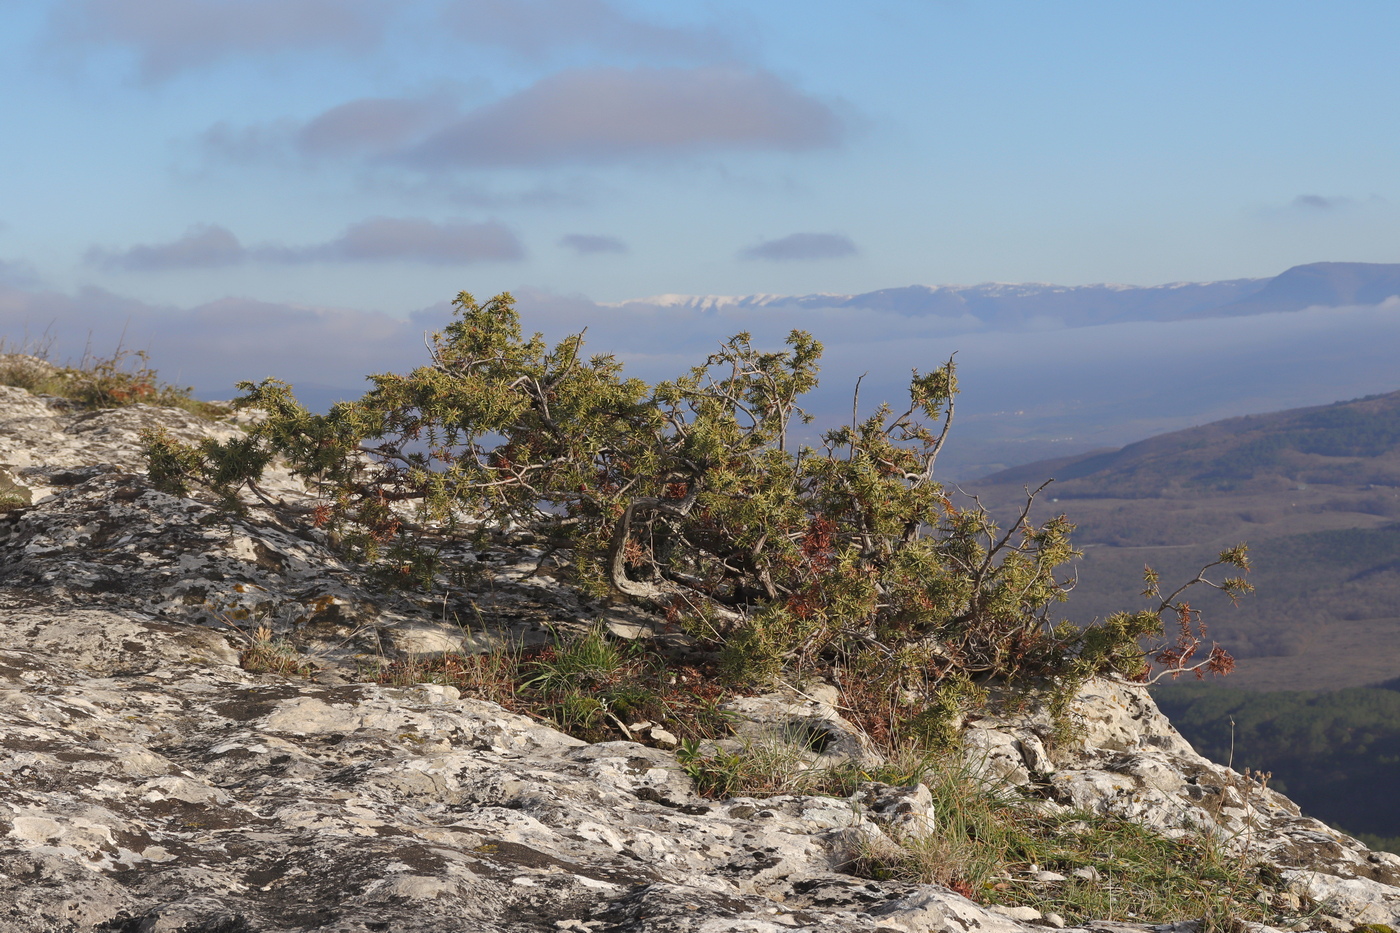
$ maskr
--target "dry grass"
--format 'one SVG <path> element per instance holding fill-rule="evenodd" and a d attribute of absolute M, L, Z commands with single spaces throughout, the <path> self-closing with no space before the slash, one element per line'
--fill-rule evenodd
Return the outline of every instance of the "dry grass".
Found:
<path fill-rule="evenodd" d="M 300 652 L 292 642 L 284 638 L 275 637 L 270 628 L 260 625 L 250 633 L 240 632 L 246 641 L 239 657 L 240 667 L 252 673 L 272 673 L 291 677 L 306 678 L 313 675 L 315 668 Z"/>
<path fill-rule="evenodd" d="M 0 339 L 0 384 L 23 388 L 37 395 L 49 395 L 64 398 L 90 409 L 116 408 L 141 403 L 180 408 L 202 417 L 216 418 L 230 413 L 227 408 L 195 399 L 191 388 L 171 385 L 161 381 L 144 351 L 133 351 L 119 345 L 111 355 L 101 357 L 87 350 L 76 364 L 60 366 L 49 361 L 50 344 L 45 342 L 17 348 Z"/>

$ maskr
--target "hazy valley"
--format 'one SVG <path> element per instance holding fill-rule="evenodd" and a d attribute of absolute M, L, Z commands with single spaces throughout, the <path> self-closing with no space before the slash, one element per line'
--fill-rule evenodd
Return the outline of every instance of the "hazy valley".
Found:
<path fill-rule="evenodd" d="M 1277 785 L 1310 813 L 1393 851 L 1400 845 L 1400 809 L 1392 794 L 1400 761 L 1400 505 L 1400 392 L 1335 404 L 1232 419 L 1155 437 L 1118 449 L 1028 464 L 962 487 L 1008 515 L 1027 491 L 1054 477 L 1031 511 L 1038 520 L 1064 511 L 1078 526 L 1078 584 L 1062 615 L 1081 622 L 1144 604 L 1142 568 L 1153 566 L 1167 587 L 1185 581 L 1223 549 L 1248 540 L 1254 567 L 1249 576 L 1257 591 L 1233 608 L 1221 594 L 1195 592 L 1191 603 L 1202 609 L 1210 631 L 1240 662 L 1228 677 L 1159 685 L 1152 693 L 1179 729 L 1204 754 L 1220 762 L 1273 774 Z"/>
<path fill-rule="evenodd" d="M 846 295 L 661 296 L 612 304 L 541 290 L 517 291 L 523 326 L 556 340 L 587 327 L 588 350 L 615 354 L 632 374 L 651 381 L 675 378 L 740 330 L 751 332 L 758 345 L 779 346 L 793 328 L 809 331 L 825 345 L 820 386 L 804 403 L 815 418 L 813 432 L 848 419 L 855 384 L 866 402 L 902 399 L 911 368 L 927 371 L 954 356 L 962 389 L 953 437 L 939 459 L 942 477 L 969 481 L 1014 465 L 1130 443 L 1150 436 L 1239 415 L 1321 404 L 1395 390 L 1395 348 L 1400 345 L 1400 306 L 1386 300 L 1400 293 L 1400 264 L 1313 263 L 1268 278 L 1154 285 L 991 284 L 936 287 L 917 285 Z M 286 307 L 236 298 L 219 299 L 181 312 L 95 293 L 70 298 L 0 283 L 0 324 L 13 340 L 45 335 L 65 354 L 88 345 L 98 352 L 119 344 L 148 351 L 159 372 L 207 399 L 229 398 L 238 380 L 275 377 L 295 384 L 298 396 L 316 408 L 363 393 L 366 372 L 406 372 L 424 361 L 423 334 L 449 322 L 452 290 L 408 315 L 303 305 Z M 484 289 L 467 273 L 456 288 Z"/>

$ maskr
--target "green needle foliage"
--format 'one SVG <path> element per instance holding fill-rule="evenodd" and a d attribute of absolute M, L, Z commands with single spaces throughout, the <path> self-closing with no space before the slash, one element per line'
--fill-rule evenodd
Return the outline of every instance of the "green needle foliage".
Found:
<path fill-rule="evenodd" d="M 1050 678 L 1067 687 L 1105 670 L 1141 679 L 1148 669 L 1140 639 L 1163 635 L 1162 612 L 1183 607 L 1174 594 L 1155 611 L 1126 614 L 1083 628 L 1048 623 L 1048 612 L 1070 589 L 1058 570 L 1075 555 L 1063 515 L 1036 527 L 1027 520 L 1033 492 L 1019 518 L 1003 530 L 977 502 L 956 506 L 933 473 L 951 424 L 957 385 L 953 361 L 910 379 L 907 405 L 882 406 L 822 435 L 819 447 L 790 448 L 790 430 L 808 419 L 798 401 L 816 385 L 821 346 L 808 334 L 794 330 L 782 351 L 762 351 L 741 333 L 681 377 L 652 386 L 626 376 L 611 355 L 585 357 L 582 333 L 549 347 L 539 334 L 526 338 L 508 293 L 481 304 L 464 292 L 456 300 L 457 317 L 430 341 L 430 363 L 406 375 L 380 374 L 366 396 L 319 415 L 306 411 L 283 382 L 242 383 L 239 404 L 267 412 L 244 440 L 189 447 L 159 435 L 147 438 L 152 478 L 164 488 L 182 494 L 194 482 L 235 503 L 245 489 L 261 496 L 257 480 L 272 457 L 281 457 L 323 497 L 309 519 L 330 529 L 348 550 L 402 584 L 430 585 L 439 575 L 433 542 L 492 526 L 528 527 L 570 553 L 577 586 L 649 604 L 719 650 L 731 680 L 760 686 L 782 675 L 828 679 L 840 685 L 872 737 L 892 746 L 912 737 L 938 738 L 985 679 Z"/>

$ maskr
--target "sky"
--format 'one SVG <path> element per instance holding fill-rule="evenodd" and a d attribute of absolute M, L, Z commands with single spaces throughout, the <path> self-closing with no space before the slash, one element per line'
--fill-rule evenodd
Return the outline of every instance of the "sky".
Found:
<path fill-rule="evenodd" d="M 524 311 L 562 330 L 592 326 L 629 300 L 664 294 L 849 294 L 896 286 L 1020 282 L 1153 284 L 1272 276 L 1300 262 L 1400 262 L 1400 6 L 1388 0 L 1144 3 L 1018 0 L 764 0 L 4 0 L 0 23 L 0 319 L 11 345 L 39 334 L 120 333 L 139 346 L 184 341 L 187 377 L 217 396 L 205 360 L 259 358 L 259 341 L 276 332 L 275 358 L 320 354 L 368 371 L 401 363 L 384 346 L 441 313 L 457 292 L 519 294 Z M 837 344 L 873 324 L 846 320 L 817 335 Z M 665 320 L 644 325 L 662 357 L 675 349 Z"/>

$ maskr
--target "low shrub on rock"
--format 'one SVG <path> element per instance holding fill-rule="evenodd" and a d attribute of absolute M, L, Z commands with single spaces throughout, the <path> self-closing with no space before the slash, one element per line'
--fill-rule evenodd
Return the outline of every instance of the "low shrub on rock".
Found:
<path fill-rule="evenodd" d="M 1060 569 L 1076 555 L 1064 515 L 1036 526 L 1027 520 L 1035 491 L 1010 527 L 1001 528 L 976 500 L 955 502 L 935 477 L 936 460 L 949 434 L 958 386 L 953 362 L 911 376 L 906 402 L 880 406 L 824 433 L 816 447 L 792 446 L 793 427 L 809 420 L 799 402 L 816 384 L 822 346 L 806 333 L 793 330 L 783 350 L 759 350 L 747 334 L 735 335 L 686 375 L 653 385 L 628 377 L 611 355 L 586 356 L 581 333 L 550 347 L 539 334 L 526 338 L 509 294 L 480 304 L 466 292 L 456 298 L 456 318 L 430 341 L 430 362 L 408 374 L 376 374 L 366 396 L 314 415 L 280 382 L 243 383 L 239 404 L 266 412 L 243 439 L 191 447 L 158 435 L 147 438 L 151 476 L 174 493 L 198 483 L 235 505 L 274 457 L 284 458 L 321 496 L 304 519 L 324 527 L 385 580 L 430 585 L 440 572 L 435 542 L 503 526 L 527 528 L 567 555 L 576 586 L 647 603 L 718 652 L 730 682 L 758 687 L 784 677 L 833 681 L 872 738 L 890 748 L 911 739 L 935 745 L 988 680 L 1045 680 L 1066 689 L 1099 672 L 1143 680 L 1150 669 L 1143 639 L 1163 639 L 1163 614 L 1174 610 L 1181 632 L 1153 650 L 1173 670 L 1229 667 L 1218 648 L 1197 662 L 1196 615 L 1176 591 L 1152 610 L 1122 614 L 1084 626 L 1051 623 L 1049 612 L 1071 589 Z M 1222 554 L 1223 563 L 1246 566 L 1243 548 Z M 1248 586 L 1236 578 L 1217 584 L 1235 595 Z"/>

